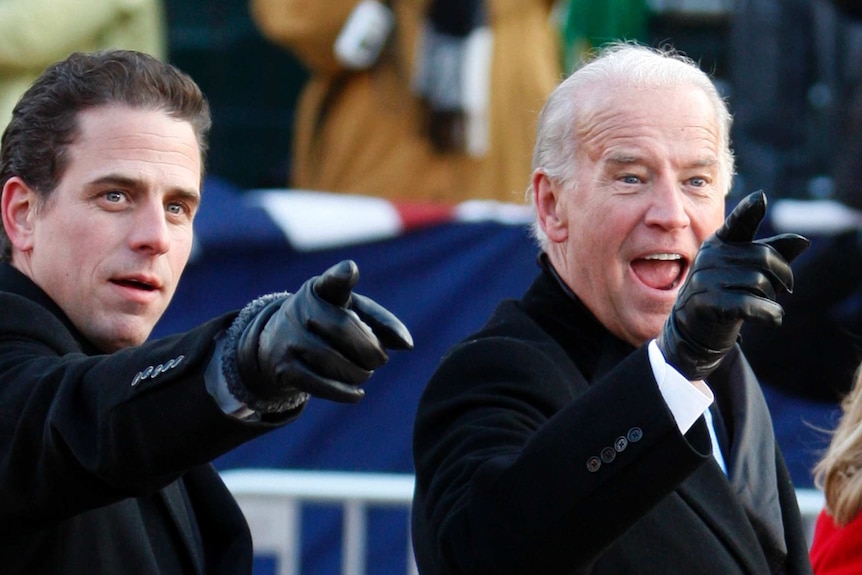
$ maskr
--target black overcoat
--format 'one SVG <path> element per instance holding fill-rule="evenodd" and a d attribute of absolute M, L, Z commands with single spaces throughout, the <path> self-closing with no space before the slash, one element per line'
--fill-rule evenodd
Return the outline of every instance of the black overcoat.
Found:
<path fill-rule="evenodd" d="M 234 575 L 252 573 L 252 546 L 248 527 L 240 509 L 209 462 L 225 452 L 297 416 L 290 413 L 276 423 L 246 423 L 225 415 L 206 390 L 203 374 L 212 354 L 214 337 L 229 325 L 236 314 L 227 314 L 190 331 L 108 355 L 99 355 L 41 289 L 8 264 L 0 264 L 0 572 L 10 575 L 160 575 L 165 574 Z"/>
<path fill-rule="evenodd" d="M 414 546 L 421 575 L 689 574 L 716 575 L 784 573 L 790 575 L 811 573 L 807 548 L 793 486 L 775 439 L 769 414 L 757 381 L 739 349 L 732 351 L 708 382 L 715 393 L 728 439 L 725 458 L 729 467 L 729 480 L 715 461 L 703 416 L 682 436 L 659 391 L 644 346 L 636 350 L 612 335 L 545 269 L 520 301 L 504 301 L 480 331 L 455 346 L 443 359 L 419 402 L 414 431 L 416 486 L 412 519 Z"/>

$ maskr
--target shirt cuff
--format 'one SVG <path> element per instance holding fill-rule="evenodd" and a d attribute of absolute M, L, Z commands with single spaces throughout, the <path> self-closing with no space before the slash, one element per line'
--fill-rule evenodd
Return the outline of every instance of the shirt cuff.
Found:
<path fill-rule="evenodd" d="M 221 368 L 224 345 L 224 334 L 222 333 L 215 338 L 215 349 L 205 371 L 204 378 L 207 390 L 217 403 L 224 413 L 241 420 L 246 420 L 257 414 L 250 408 L 243 402 L 237 399 L 229 390 L 226 379 Z"/>
<path fill-rule="evenodd" d="M 674 417 L 681 433 L 685 434 L 714 401 L 714 396 L 711 390 L 702 380 L 691 382 L 667 362 L 654 339 L 648 345 L 648 353 L 651 366 L 661 394 Z"/>

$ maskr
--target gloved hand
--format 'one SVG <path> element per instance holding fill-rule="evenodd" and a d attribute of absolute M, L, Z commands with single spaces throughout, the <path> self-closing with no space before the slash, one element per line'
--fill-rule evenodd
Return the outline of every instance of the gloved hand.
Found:
<path fill-rule="evenodd" d="M 359 386 L 389 359 L 385 349 L 412 349 L 413 342 L 409 331 L 395 316 L 371 299 L 351 292 L 360 277 L 354 261 L 345 260 L 332 267 L 320 276 L 307 280 L 296 293 L 267 306 L 245 330 L 239 340 L 237 354 L 237 367 L 243 383 L 255 397 L 267 402 L 275 402 L 300 392 L 338 402 L 355 403 L 362 399 L 364 392 Z"/>
<path fill-rule="evenodd" d="M 766 212 L 766 198 L 764 192 L 754 192 L 741 201 L 718 230 L 704 242 L 678 295 L 672 311 L 657 341 L 665 359 L 691 381 L 704 379 L 718 366 L 725 355 L 735 345 L 743 320 L 751 320 L 780 325 L 785 311 L 775 300 L 782 291 L 793 292 L 793 275 L 789 264 L 808 247 L 811 241 L 797 234 L 783 234 L 755 241 L 754 236 Z"/>

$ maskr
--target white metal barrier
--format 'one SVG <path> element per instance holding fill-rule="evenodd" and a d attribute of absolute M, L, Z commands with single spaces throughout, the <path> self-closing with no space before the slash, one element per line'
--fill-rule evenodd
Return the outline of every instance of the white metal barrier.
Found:
<path fill-rule="evenodd" d="M 365 575 L 366 521 L 368 507 L 401 507 L 409 511 L 413 493 L 414 479 L 411 474 L 395 474 L 243 469 L 221 471 L 222 478 L 237 500 L 249 523 L 256 552 L 275 556 L 278 562 L 277 575 L 300 575 L 301 504 L 306 503 L 338 503 L 344 510 L 341 575 Z M 408 535 L 407 564 L 407 575 L 418 575 L 410 539 Z"/>
<path fill-rule="evenodd" d="M 392 474 L 245 469 L 223 471 L 221 475 L 227 486 L 235 496 L 249 523 L 256 553 L 272 554 L 278 560 L 277 575 L 300 575 L 300 508 L 303 503 L 336 503 L 344 507 L 342 575 L 365 575 L 366 527 L 366 512 L 369 507 L 378 506 L 403 507 L 409 511 L 413 493 L 414 477 L 408 474 Z M 817 516 L 823 507 L 824 499 L 820 491 L 813 489 L 797 489 L 797 496 L 803 521 L 810 544 Z M 418 575 L 408 535 L 407 564 L 407 575 Z"/>
<path fill-rule="evenodd" d="M 814 489 L 803 489 L 801 488 L 796 490 L 797 499 L 801 514 L 809 545 L 811 544 L 812 539 L 817 518 L 824 505 L 825 501 L 824 495 L 821 491 Z"/>

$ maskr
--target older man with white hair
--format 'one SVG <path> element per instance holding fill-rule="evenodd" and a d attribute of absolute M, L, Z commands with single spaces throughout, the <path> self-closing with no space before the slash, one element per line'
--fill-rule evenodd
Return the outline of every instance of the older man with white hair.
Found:
<path fill-rule="evenodd" d="M 622 43 L 610 46 L 564 81 L 550 97 L 540 117 L 530 194 L 536 209 L 535 231 L 542 251 L 540 275 L 520 300 L 502 302 L 484 328 L 455 346 L 442 360 L 420 401 L 414 431 L 414 456 L 417 476 L 412 535 L 422 575 L 539 574 L 810 574 L 811 570 L 793 486 L 773 434 L 770 417 L 756 378 L 736 342 L 743 320 L 780 324 L 784 312 L 775 297 L 793 287 L 792 261 L 809 243 L 794 233 L 756 241 L 755 234 L 767 206 L 764 193 L 746 197 L 725 220 L 725 202 L 734 170 L 729 142 L 730 114 L 708 76 L 678 52 Z"/>

